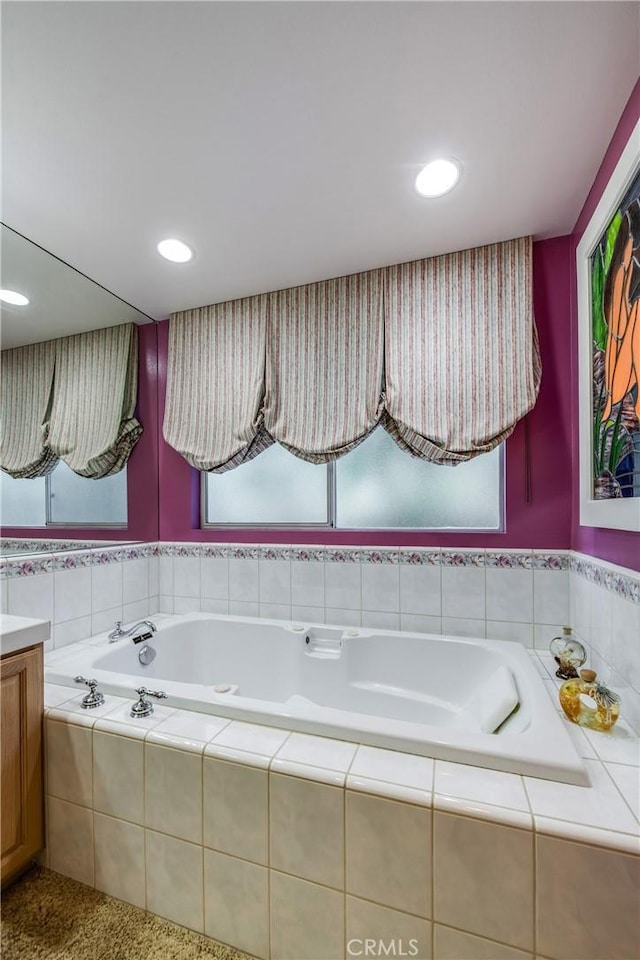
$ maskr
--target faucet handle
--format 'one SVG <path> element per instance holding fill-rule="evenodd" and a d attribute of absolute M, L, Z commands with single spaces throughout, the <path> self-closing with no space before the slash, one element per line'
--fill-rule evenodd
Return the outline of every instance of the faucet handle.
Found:
<path fill-rule="evenodd" d="M 144 697 L 153 697 L 157 699 L 167 698 L 168 694 L 163 691 L 151 691 L 144 687 L 136 688 L 136 692 L 139 696 L 139 700 L 133 704 L 130 713 L 130 717 L 145 717 L 150 716 L 153 712 L 153 705 Z"/>
<path fill-rule="evenodd" d="M 76 676 L 74 679 L 76 683 L 83 683 L 89 687 L 89 693 L 81 700 L 81 707 L 84 709 L 91 709 L 102 705 L 105 701 L 104 694 L 95 690 L 99 682 L 95 679 L 87 679 L 81 676 Z"/>

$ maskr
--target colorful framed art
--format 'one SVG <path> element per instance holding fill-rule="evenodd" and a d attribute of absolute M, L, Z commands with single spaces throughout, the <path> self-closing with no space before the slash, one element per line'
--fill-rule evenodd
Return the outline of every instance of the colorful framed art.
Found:
<path fill-rule="evenodd" d="M 607 185 L 577 248 L 577 269 L 579 348 L 580 505 L 580 525 L 640 531 L 640 120 L 635 128 Z"/>

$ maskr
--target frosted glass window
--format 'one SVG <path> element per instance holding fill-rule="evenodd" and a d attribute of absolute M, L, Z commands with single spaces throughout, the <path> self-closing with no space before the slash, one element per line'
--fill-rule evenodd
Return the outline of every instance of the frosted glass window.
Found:
<path fill-rule="evenodd" d="M 57 524 L 112 524 L 127 525 L 127 489 L 126 468 L 115 475 L 97 480 L 80 477 L 61 461 L 50 476 L 50 522 Z"/>
<path fill-rule="evenodd" d="M 340 528 L 430 528 L 499 530 L 501 526 L 501 448 L 454 467 L 433 464 L 413 457 L 401 450 L 383 429 L 378 428 L 361 444 L 347 455 L 336 462 L 336 526 Z"/>
<path fill-rule="evenodd" d="M 3 526 L 14 527 L 45 526 L 46 522 L 46 478 L 22 479 L 15 479 L 0 470 L 0 520 Z"/>
<path fill-rule="evenodd" d="M 216 524 L 254 525 L 275 524 L 329 524 L 327 467 L 306 462 L 294 456 L 278 444 L 274 444 L 254 459 L 224 474 L 206 474 L 206 522 Z"/>
<path fill-rule="evenodd" d="M 15 479 L 0 471 L 0 485 L 1 523 L 8 527 L 43 527 L 49 524 L 66 525 L 127 525 L 127 491 L 126 468 L 114 476 L 96 480 L 79 477 L 61 461 L 47 478 Z"/>

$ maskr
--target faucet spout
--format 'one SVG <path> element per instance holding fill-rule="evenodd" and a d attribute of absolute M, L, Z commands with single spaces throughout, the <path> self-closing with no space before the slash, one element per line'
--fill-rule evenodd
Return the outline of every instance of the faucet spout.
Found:
<path fill-rule="evenodd" d="M 108 636 L 110 642 L 114 642 L 120 639 L 131 636 L 138 628 L 145 626 L 152 633 L 157 632 L 157 627 L 151 620 L 142 620 L 125 630 L 122 627 L 122 621 L 116 621 L 115 628 Z"/>

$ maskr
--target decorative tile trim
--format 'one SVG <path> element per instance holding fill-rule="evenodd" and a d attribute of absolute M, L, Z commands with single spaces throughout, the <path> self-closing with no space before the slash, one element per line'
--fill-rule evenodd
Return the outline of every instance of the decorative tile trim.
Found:
<path fill-rule="evenodd" d="M 533 551 L 533 566 L 534 570 L 569 570 L 570 558 L 570 554 L 565 552 L 561 553 L 546 553 Z"/>
<path fill-rule="evenodd" d="M 158 555 L 158 543 L 147 543 L 126 547 L 118 546 L 88 550 L 76 550 L 69 552 L 61 552 L 39 557 L 31 557 L 27 559 L 13 558 L 0 558 L 0 580 L 36 575 L 51 572 L 97 565 L 102 565 L 139 559 Z"/>
<path fill-rule="evenodd" d="M 480 551 L 446 550 L 442 550 L 440 554 L 440 564 L 443 566 L 468 567 L 484 567 L 486 562 L 485 551 Z"/>
<path fill-rule="evenodd" d="M 485 552 L 485 565 L 492 568 L 513 569 L 533 569 L 533 556 L 531 551 L 523 552 L 514 551 L 501 553 L 489 552 Z"/>
<path fill-rule="evenodd" d="M 579 554 L 571 554 L 570 559 L 570 568 L 571 572 L 634 604 L 640 604 L 640 574 L 631 573 L 627 575 L 600 564 L 595 558 L 591 559 Z"/>
<path fill-rule="evenodd" d="M 400 555 L 399 550 L 385 549 L 372 550 L 366 549 L 361 551 L 360 562 L 366 564 L 398 564 L 400 561 Z"/>
<path fill-rule="evenodd" d="M 361 562 L 361 553 L 360 549 L 356 548 L 341 548 L 334 549 L 327 549 L 324 556 L 325 562 L 340 563 L 352 563 Z"/>

